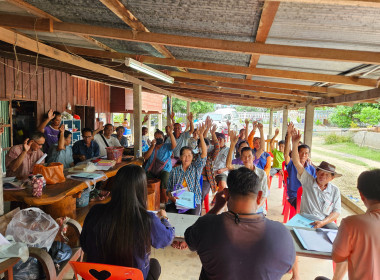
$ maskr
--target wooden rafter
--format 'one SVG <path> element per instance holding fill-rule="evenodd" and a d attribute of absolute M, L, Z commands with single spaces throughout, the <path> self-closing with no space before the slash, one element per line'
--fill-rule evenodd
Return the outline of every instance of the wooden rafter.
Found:
<path fill-rule="evenodd" d="M 256 43 L 265 43 L 272 25 L 279 6 L 280 2 L 275 1 L 271 2 L 266 1 L 263 6 L 263 7 L 259 24 L 255 40 Z M 252 54 L 250 60 L 249 67 L 251 68 L 255 68 L 257 64 L 260 57 L 260 55 L 256 55 Z M 246 78 L 251 80 L 252 76 L 253 75 L 247 75 Z"/>
<path fill-rule="evenodd" d="M 0 40 L 5 42 L 28 50 L 54 59 L 66 63 L 104 75 L 108 76 L 115 79 L 135 84 L 138 84 L 145 88 L 150 89 L 160 94 L 172 96 L 173 94 L 170 92 L 140 80 L 134 77 L 107 67 L 88 61 L 84 59 L 65 52 L 59 50 L 42 43 L 36 41 L 23 35 L 19 34 L 15 32 L 4 28 L 0 28 Z"/>
<path fill-rule="evenodd" d="M 332 83 L 344 83 L 374 87 L 376 84 L 376 80 L 364 79 L 360 79 L 335 75 L 317 74 L 302 72 L 280 70 L 260 68 L 252 69 L 248 67 L 202 62 L 174 59 L 160 58 L 148 56 L 133 55 L 121 53 L 112 53 L 101 51 L 75 47 L 57 46 L 59 49 L 66 50 L 66 48 L 72 52 L 79 55 L 109 59 L 123 59 L 126 57 L 131 57 L 143 63 L 176 67 L 183 67 L 193 69 L 227 73 L 279 78 L 302 80 L 309 80 L 320 83 L 321 79 L 325 82 L 329 81 Z M 288 85 L 284 88 L 290 89 L 312 91 L 323 93 L 340 94 L 350 93 L 349 91 L 338 89 L 332 89 L 317 87 L 311 87 L 293 84 L 284 84 L 278 83 L 278 86 L 274 83 L 273 87 L 282 87 L 282 85 Z M 264 83 L 271 84 L 271 82 L 262 82 Z"/>
<path fill-rule="evenodd" d="M 367 7 L 380 8 L 380 1 L 376 0 L 280 0 L 281 2 L 292 3 L 298 3 L 315 4 L 319 4 L 338 5 L 352 6 L 359 7 Z M 268 1 L 279 1 L 277 0 L 265 0 Z"/>
<path fill-rule="evenodd" d="M 22 0 L 6 0 L 6 1 L 19 7 L 38 17 L 40 17 L 50 19 L 56 22 L 62 22 L 61 20 L 38 8 Z M 89 42 L 107 51 L 116 51 L 111 48 L 107 46 L 99 41 L 87 35 L 80 35 L 78 36 L 83 38 Z"/>
<path fill-rule="evenodd" d="M 346 103 L 364 102 L 370 100 L 379 100 L 380 98 L 380 88 L 376 88 L 374 89 L 357 92 L 345 95 L 337 96 L 335 97 L 325 98 L 318 100 L 317 100 L 312 103 L 318 106 L 339 104 Z"/>
<path fill-rule="evenodd" d="M 118 0 L 98 0 L 104 5 L 123 21 L 125 23 L 129 26 L 134 30 L 137 31 L 146 32 L 150 32 L 148 28 L 128 9 Z M 157 49 L 156 50 L 167 58 L 174 58 L 174 57 L 171 53 L 165 46 L 156 44 L 151 44 L 153 48 Z M 180 70 L 185 71 L 182 67 Z"/>
<path fill-rule="evenodd" d="M 171 46 L 218 51 L 239 53 L 298 58 L 322 60 L 340 61 L 371 64 L 380 64 L 380 52 L 359 51 L 309 47 L 255 43 L 195 37 L 155 33 L 139 32 L 122 29 L 113 28 L 74 23 L 50 22 L 41 20 L 35 24 L 36 31 L 52 32 L 50 31 L 76 34 L 87 35 L 113 39 Z M 34 18 L 4 14 L 0 14 L 0 25 L 15 28 L 34 30 Z"/>

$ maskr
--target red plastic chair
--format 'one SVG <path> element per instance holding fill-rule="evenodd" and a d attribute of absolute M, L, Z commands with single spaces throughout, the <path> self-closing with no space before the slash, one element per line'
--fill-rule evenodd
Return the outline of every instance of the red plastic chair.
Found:
<path fill-rule="evenodd" d="M 205 197 L 204 202 L 205 212 L 208 213 L 209 211 L 209 195 L 208 193 Z"/>
<path fill-rule="evenodd" d="M 297 195 L 296 210 L 296 214 L 299 214 L 300 212 L 301 199 L 302 199 L 303 190 L 302 186 L 300 186 L 297 191 Z"/>
<path fill-rule="evenodd" d="M 112 280 L 124 280 L 128 279 L 135 280 L 144 280 L 143 274 L 141 270 L 134 268 L 125 267 L 105 264 L 90 263 L 84 262 L 78 262 L 70 261 L 70 264 L 75 274 L 76 279 L 78 280 L 78 275 L 87 280 L 107 279 Z"/>

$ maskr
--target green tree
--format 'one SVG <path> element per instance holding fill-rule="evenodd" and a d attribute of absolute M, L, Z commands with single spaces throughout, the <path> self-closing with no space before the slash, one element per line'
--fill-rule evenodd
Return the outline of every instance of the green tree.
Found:
<path fill-rule="evenodd" d="M 358 119 L 363 123 L 371 125 L 376 125 L 379 123 L 380 119 L 380 110 L 377 108 L 369 107 L 365 107 L 363 108 L 362 108 L 360 113 L 356 114 L 353 115 L 353 117 Z"/>
<path fill-rule="evenodd" d="M 352 107 L 344 106 L 337 106 L 336 111 L 329 117 L 329 121 L 333 124 L 338 126 L 339 127 L 346 128 L 350 127 L 352 120 Z"/>
<path fill-rule="evenodd" d="M 193 114 L 195 117 L 199 114 L 210 112 L 214 111 L 214 104 L 212 103 L 202 101 L 199 101 L 195 102 L 191 102 L 190 106 L 190 110 Z M 175 112 L 182 113 L 186 113 L 187 109 L 187 101 L 182 100 L 177 98 L 173 98 L 172 101 L 172 105 L 174 113 Z"/>

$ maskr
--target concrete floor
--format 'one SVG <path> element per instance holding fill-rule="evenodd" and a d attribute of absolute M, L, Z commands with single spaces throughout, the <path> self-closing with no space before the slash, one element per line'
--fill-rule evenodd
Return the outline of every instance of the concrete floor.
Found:
<path fill-rule="evenodd" d="M 188 250 L 184 250 L 182 251 L 169 246 L 164 249 L 152 249 L 151 257 L 158 259 L 161 265 L 162 271 L 160 279 L 169 280 L 195 280 L 199 279 L 199 274 L 202 267 L 197 254 Z M 300 277 L 303 280 L 313 280 L 317 276 L 321 276 L 332 277 L 333 274 L 332 261 L 303 257 L 299 257 Z M 267 217 L 272 220 L 278 221 L 282 222 L 283 218 L 281 214 L 282 210 L 282 204 L 281 206 L 283 190 L 278 188 L 278 178 L 273 178 L 271 191 L 268 200 L 268 213 Z M 339 225 L 341 218 L 355 214 L 343 205 L 342 214 L 338 221 L 338 225 Z M 287 280 L 292 278 L 291 274 L 287 274 L 282 277 L 282 280 Z M 70 272 L 65 279 L 72 279 L 74 273 Z M 347 274 L 344 280 L 348 279 Z"/>

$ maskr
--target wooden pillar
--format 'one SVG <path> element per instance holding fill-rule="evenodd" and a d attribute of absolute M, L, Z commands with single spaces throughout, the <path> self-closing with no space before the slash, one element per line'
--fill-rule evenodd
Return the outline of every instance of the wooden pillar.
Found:
<path fill-rule="evenodd" d="M 147 124 L 148 132 L 148 136 L 150 139 L 151 127 L 151 114 L 149 114 L 148 117 L 149 117 L 148 120 L 148 126 Z"/>
<path fill-rule="evenodd" d="M 270 111 L 269 123 L 269 127 L 268 138 L 266 139 L 271 139 L 273 136 L 273 108 L 271 108 Z"/>
<path fill-rule="evenodd" d="M 158 115 L 158 129 L 162 131 L 162 113 L 161 113 L 159 114 Z"/>
<path fill-rule="evenodd" d="M 134 154 L 137 158 L 142 156 L 142 102 L 141 93 L 142 89 L 141 85 L 135 84 L 133 84 L 133 108 L 134 130 Z"/>
<path fill-rule="evenodd" d="M 134 140 L 134 122 L 133 115 L 134 114 L 130 113 L 130 121 L 131 137 L 133 143 Z"/>
<path fill-rule="evenodd" d="M 283 110 L 283 114 L 282 129 L 282 139 L 286 139 L 285 138 L 287 132 L 287 128 L 288 112 L 288 108 L 285 106 Z"/>
<path fill-rule="evenodd" d="M 187 115 L 191 114 L 190 113 L 190 105 L 191 105 L 190 101 L 187 101 Z M 188 120 L 187 121 L 188 123 Z"/>
<path fill-rule="evenodd" d="M 314 120 L 314 106 L 309 103 L 306 107 L 305 117 L 304 130 L 304 144 L 308 145 L 311 149 L 312 145 L 312 139 Z"/>
<path fill-rule="evenodd" d="M 171 119 L 172 103 L 171 97 L 169 96 L 167 96 L 167 121 L 166 125 L 170 125 Z"/>

